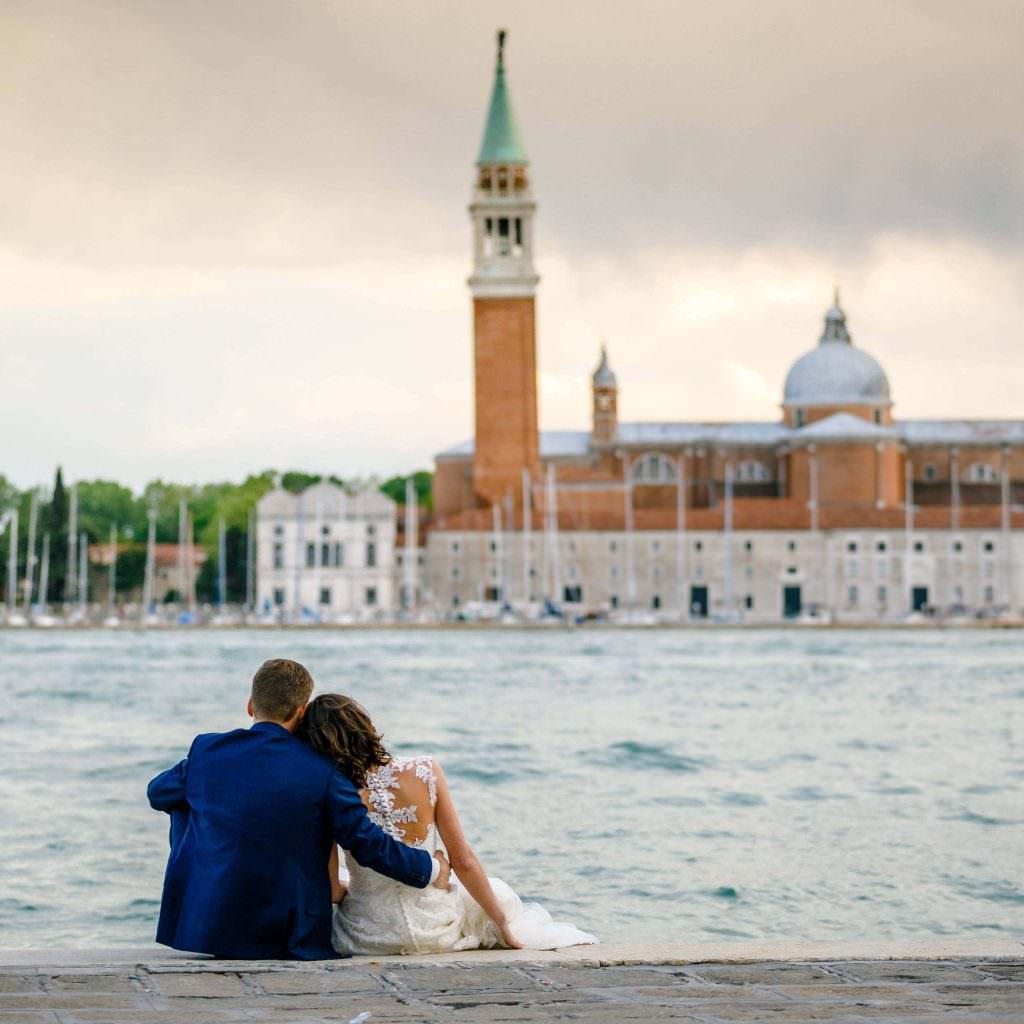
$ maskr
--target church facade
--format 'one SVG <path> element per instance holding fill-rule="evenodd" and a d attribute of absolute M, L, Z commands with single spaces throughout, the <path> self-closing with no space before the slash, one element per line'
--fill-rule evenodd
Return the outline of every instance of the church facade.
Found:
<path fill-rule="evenodd" d="M 1017 578 L 1024 510 L 1024 420 L 907 420 L 896 418 L 888 378 L 878 361 L 855 343 L 837 292 L 826 312 L 819 340 L 788 370 L 778 419 L 767 422 L 621 422 L 618 415 L 619 381 L 604 350 L 592 375 L 592 417 L 589 431 L 542 432 L 538 423 L 534 298 L 539 279 L 533 264 L 533 199 L 528 161 L 508 95 L 502 38 L 472 198 L 475 438 L 437 454 L 424 592 L 436 608 L 554 605 L 576 614 L 653 615 L 675 620 L 714 617 L 760 623 L 802 617 L 855 621 L 897 620 L 911 614 L 963 617 L 1017 614 L 1022 597 Z"/>

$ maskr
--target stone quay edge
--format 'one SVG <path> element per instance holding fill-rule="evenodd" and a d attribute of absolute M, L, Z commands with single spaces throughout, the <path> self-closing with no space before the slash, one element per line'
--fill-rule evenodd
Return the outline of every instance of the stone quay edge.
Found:
<path fill-rule="evenodd" d="M 621 1021 L 687 1021 L 710 1024 L 729 1021 L 936 1022 L 1024 1022 L 1024 946 L 1015 939 L 949 940 L 892 945 L 878 942 L 636 945 L 608 944 L 551 951 L 477 951 L 428 956 L 364 957 L 321 962 L 219 960 L 150 947 L 110 949 L 0 950 L 0 1024 L 143 1024 L 186 1021 L 203 1024 L 244 1022 L 440 1024 L 444 1022 Z"/>

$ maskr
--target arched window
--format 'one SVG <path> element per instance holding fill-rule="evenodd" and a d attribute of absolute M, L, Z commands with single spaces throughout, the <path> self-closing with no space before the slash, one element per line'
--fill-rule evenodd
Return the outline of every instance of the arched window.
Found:
<path fill-rule="evenodd" d="M 999 476 L 995 468 L 987 463 L 981 462 L 974 462 L 966 467 L 963 474 L 963 478 L 966 483 L 991 484 L 998 483 Z"/>
<path fill-rule="evenodd" d="M 677 471 L 675 463 L 665 455 L 654 453 L 639 457 L 632 468 L 632 475 L 634 483 L 640 485 L 661 485 L 674 483 L 677 478 Z"/>
<path fill-rule="evenodd" d="M 736 481 L 744 483 L 760 483 L 769 482 L 771 478 L 770 470 L 761 462 L 756 460 L 745 460 L 738 465 L 736 476 Z"/>

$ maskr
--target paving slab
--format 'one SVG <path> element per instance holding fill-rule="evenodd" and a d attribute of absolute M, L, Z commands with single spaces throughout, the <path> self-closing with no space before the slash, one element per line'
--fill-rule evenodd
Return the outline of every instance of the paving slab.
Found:
<path fill-rule="evenodd" d="M 764 957 L 764 947 L 730 947 L 723 956 L 706 947 L 595 947 L 566 951 L 485 951 L 430 957 L 371 957 L 310 963 L 222 961 L 153 948 L 115 951 L 0 951 L 0 1024 L 249 1024 L 345 1024 L 368 1012 L 367 1024 L 507 1024 L 556 1021 L 604 1022 L 687 1021 L 699 1024 L 748 1021 L 853 1023 L 881 1022 L 1024 1024 L 1024 953 L 1015 942 L 996 949 L 957 947 L 960 955 L 951 955 L 949 943 L 933 947 L 934 957 L 900 948 L 877 948 L 874 956 L 818 947 L 803 956 Z"/>

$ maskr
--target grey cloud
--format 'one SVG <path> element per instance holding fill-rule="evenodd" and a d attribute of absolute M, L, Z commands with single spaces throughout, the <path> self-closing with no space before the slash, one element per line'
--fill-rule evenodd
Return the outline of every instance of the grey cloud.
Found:
<path fill-rule="evenodd" d="M 575 255 L 680 245 L 746 246 L 775 243 L 856 249 L 885 231 L 957 236 L 1000 247 L 1018 242 L 1024 206 L 1024 147 L 1019 129 L 1024 8 L 1013 0 L 980 3 L 807 0 L 613 4 L 578 3 L 382 5 L 311 0 L 297 4 L 264 0 L 99 0 L 44 3 L 10 0 L 3 11 L 8 52 L 18 56 L 0 68 L 0 129 L 12 145 L 0 177 L 0 238 L 23 254 L 94 264 L 294 265 L 338 263 L 382 239 L 400 237 L 414 251 L 447 255 L 467 245 L 464 208 L 490 82 L 494 27 L 510 28 L 509 77 L 542 202 L 540 238 Z"/>

